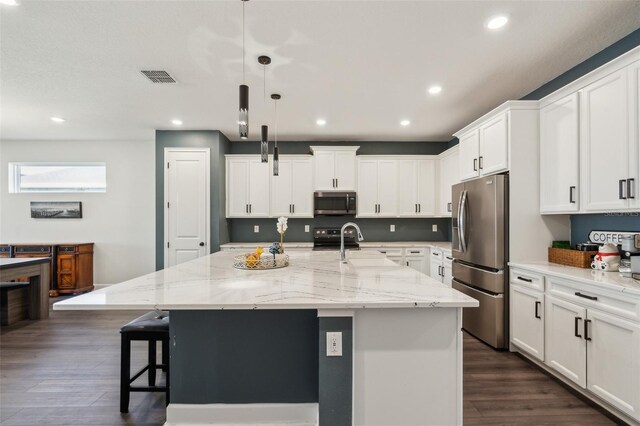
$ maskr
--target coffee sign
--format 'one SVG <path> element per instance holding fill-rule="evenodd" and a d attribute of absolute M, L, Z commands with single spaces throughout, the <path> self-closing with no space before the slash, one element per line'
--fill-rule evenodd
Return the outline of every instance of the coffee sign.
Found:
<path fill-rule="evenodd" d="M 638 233 L 633 232 L 629 232 L 607 231 L 590 231 L 589 238 L 590 242 L 599 244 L 612 243 L 618 245 L 622 243 L 622 236 L 632 236 Z"/>

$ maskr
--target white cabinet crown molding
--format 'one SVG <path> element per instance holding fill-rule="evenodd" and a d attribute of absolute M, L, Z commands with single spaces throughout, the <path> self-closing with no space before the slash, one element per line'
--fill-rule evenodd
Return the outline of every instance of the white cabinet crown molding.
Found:
<path fill-rule="evenodd" d="M 583 88 L 604 77 L 630 65 L 634 62 L 640 59 L 640 45 L 630 50 L 584 75 L 546 96 L 539 100 L 541 108 L 553 103 L 566 96 Z"/>
<path fill-rule="evenodd" d="M 457 144 L 450 148 L 449 148 L 446 150 L 437 155 L 437 157 L 439 160 L 446 157 L 453 155 L 459 151 L 459 144 Z"/>
<path fill-rule="evenodd" d="M 482 116 L 466 126 L 462 129 L 454 133 L 453 136 L 459 138 L 469 132 L 477 128 L 482 124 L 491 119 L 495 116 L 511 110 L 537 110 L 539 107 L 539 101 L 522 100 L 511 100 L 505 102 Z"/>
<path fill-rule="evenodd" d="M 348 151 L 355 152 L 361 147 L 359 146 L 310 146 L 311 153 L 315 153 L 317 151 Z"/>

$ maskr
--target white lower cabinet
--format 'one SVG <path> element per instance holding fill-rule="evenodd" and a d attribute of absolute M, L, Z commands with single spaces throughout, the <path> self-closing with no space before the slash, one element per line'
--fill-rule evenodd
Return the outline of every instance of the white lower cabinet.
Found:
<path fill-rule="evenodd" d="M 432 249 L 430 255 L 430 277 L 438 281 L 443 282 L 444 278 L 444 255 L 442 250 L 438 249 Z"/>
<path fill-rule="evenodd" d="M 619 318 L 597 310 L 588 309 L 587 314 L 587 321 L 585 329 L 586 336 L 587 372 L 587 389 L 604 400 L 635 418 L 640 420 L 640 325 Z"/>
<path fill-rule="evenodd" d="M 444 266 L 444 268 L 443 283 L 449 287 L 452 287 L 452 279 L 453 281 L 452 272 L 452 267 L 453 257 L 449 255 L 445 255 Z"/>
<path fill-rule="evenodd" d="M 428 255 L 428 250 L 423 248 L 406 248 L 405 251 L 405 256 L 404 261 L 406 266 L 410 267 L 420 272 L 427 274 L 429 273 L 428 260 L 427 253 Z"/>
<path fill-rule="evenodd" d="M 583 333 L 586 316 L 586 309 L 580 306 L 547 294 L 545 307 L 546 317 L 545 344 L 546 354 L 546 363 L 572 381 L 582 387 L 586 387 L 586 347 Z"/>
<path fill-rule="evenodd" d="M 519 285 L 511 284 L 510 290 L 511 304 L 511 342 L 534 357 L 542 361 L 544 360 L 544 293 Z"/>
<path fill-rule="evenodd" d="M 586 390 L 586 394 L 606 403 L 623 414 L 640 422 L 640 322 L 637 317 L 640 312 L 640 301 L 637 296 L 627 295 L 623 296 L 594 286 L 588 287 L 578 282 L 553 276 L 537 276 L 535 272 L 519 274 L 512 270 L 510 289 L 510 303 L 511 343 L 520 351 L 543 362 L 552 370 Z M 515 281 L 519 275 L 522 281 Z"/>

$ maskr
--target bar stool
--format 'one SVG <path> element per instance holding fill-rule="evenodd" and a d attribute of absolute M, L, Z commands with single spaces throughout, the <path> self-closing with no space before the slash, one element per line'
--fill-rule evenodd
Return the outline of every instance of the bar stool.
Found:
<path fill-rule="evenodd" d="M 128 323 L 120 329 L 121 337 L 121 366 L 120 389 L 120 413 L 127 413 L 130 399 L 130 392 L 166 392 L 166 404 L 168 405 L 170 397 L 169 378 L 169 313 L 160 311 L 154 311 L 141 316 Z M 131 378 L 131 341 L 148 341 L 148 364 Z M 156 386 L 156 369 L 166 372 L 166 386 Z M 145 372 L 148 372 L 148 386 L 132 386 L 131 384 Z M 156 359 L 157 341 L 162 341 L 162 364 L 157 364 Z"/>

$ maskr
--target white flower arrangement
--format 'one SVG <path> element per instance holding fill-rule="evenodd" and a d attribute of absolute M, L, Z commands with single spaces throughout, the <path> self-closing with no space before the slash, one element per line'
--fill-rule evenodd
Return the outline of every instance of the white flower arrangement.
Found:
<path fill-rule="evenodd" d="M 279 233 L 281 237 L 280 242 L 280 253 L 284 252 L 283 242 L 284 238 L 284 235 L 288 227 L 287 223 L 288 219 L 285 217 L 279 217 L 277 223 L 277 232 Z"/>

